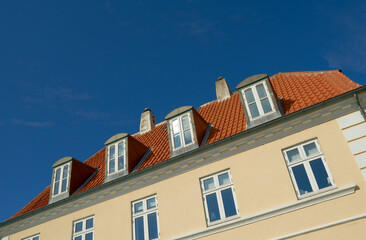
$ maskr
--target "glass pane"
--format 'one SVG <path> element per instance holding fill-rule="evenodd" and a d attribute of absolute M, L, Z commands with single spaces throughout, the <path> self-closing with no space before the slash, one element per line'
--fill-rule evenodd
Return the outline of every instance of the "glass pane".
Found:
<path fill-rule="evenodd" d="M 82 221 L 75 224 L 75 233 L 77 233 L 81 231 L 82 231 L 83 226 L 83 222 Z"/>
<path fill-rule="evenodd" d="M 311 156 L 311 155 L 319 153 L 319 152 L 316 146 L 315 142 L 312 142 L 312 143 L 305 145 L 304 144 L 304 149 L 307 156 Z"/>
<path fill-rule="evenodd" d="M 321 189 L 326 187 L 331 186 L 331 182 L 329 177 L 323 164 L 323 162 L 321 158 L 320 158 L 310 162 L 310 165 L 317 183 L 318 184 L 318 188 Z"/>
<path fill-rule="evenodd" d="M 216 194 L 217 193 L 213 193 L 206 196 L 207 205 L 209 218 L 210 222 L 216 221 L 221 219 L 220 216 L 217 199 Z"/>
<path fill-rule="evenodd" d="M 233 196 L 232 189 L 230 188 L 224 190 L 222 190 L 221 193 L 222 198 L 225 212 L 226 217 L 228 217 L 236 215 L 236 209 Z"/>
<path fill-rule="evenodd" d="M 221 186 L 227 184 L 231 183 L 230 182 L 229 174 L 227 172 L 218 176 L 219 184 Z"/>
<path fill-rule="evenodd" d="M 254 104 L 250 104 L 249 107 L 250 113 L 253 119 L 259 116 L 260 115 L 258 110 L 257 105 L 256 103 L 252 103 Z"/>
<path fill-rule="evenodd" d="M 124 169 L 124 156 L 120 156 L 118 159 L 118 170 Z"/>
<path fill-rule="evenodd" d="M 65 167 L 64 165 L 63 172 L 63 178 L 67 178 L 68 174 L 68 167 L 69 167 L 67 164 Z"/>
<path fill-rule="evenodd" d="M 177 135 L 175 135 L 174 138 L 174 147 L 177 148 L 181 147 L 181 143 L 180 136 L 179 134 Z"/>
<path fill-rule="evenodd" d="M 94 228 L 93 227 L 93 218 L 89 218 L 91 219 L 87 219 L 86 222 L 86 229 Z"/>
<path fill-rule="evenodd" d="M 271 106 L 268 98 L 263 99 L 261 100 L 261 104 L 263 109 L 263 111 L 265 114 L 269 112 L 272 112 L 272 108 Z"/>
<path fill-rule="evenodd" d="M 62 180 L 61 192 L 65 192 L 67 187 L 67 179 L 63 179 L 65 180 Z"/>
<path fill-rule="evenodd" d="M 172 124 L 173 134 L 176 134 L 180 132 L 180 128 L 178 119 L 173 121 L 172 120 Z"/>
<path fill-rule="evenodd" d="M 190 130 L 186 131 L 184 133 L 184 138 L 185 144 L 189 144 L 192 143 L 192 139 L 191 132 Z"/>
<path fill-rule="evenodd" d="M 37 236 L 32 239 L 34 240 L 39 240 L 39 236 Z"/>
<path fill-rule="evenodd" d="M 110 161 L 109 162 L 109 173 L 114 173 L 115 171 L 115 162 L 116 161 L 112 160 Z"/>
<path fill-rule="evenodd" d="M 135 203 L 134 206 L 134 213 L 138 213 L 143 211 L 143 202 L 141 201 L 142 202 Z"/>
<path fill-rule="evenodd" d="M 265 97 L 267 97 L 267 93 L 266 92 L 263 84 L 259 84 L 261 85 L 257 85 L 256 88 L 259 98 L 261 99 Z"/>
<path fill-rule="evenodd" d="M 54 186 L 54 195 L 57 195 L 59 192 L 59 184 L 61 183 L 57 182 L 56 182 Z"/>
<path fill-rule="evenodd" d="M 138 240 L 144 240 L 144 232 L 143 217 L 140 217 L 135 219 L 135 239 Z"/>
<path fill-rule="evenodd" d="M 56 172 L 55 176 L 56 174 L 55 179 L 56 181 L 60 180 L 60 173 L 61 175 L 60 171 L 61 173 L 61 168 L 58 168 L 56 171 Z"/>
<path fill-rule="evenodd" d="M 188 116 L 184 116 L 183 118 L 182 116 L 182 120 L 183 130 L 186 130 L 190 128 L 189 120 Z"/>
<path fill-rule="evenodd" d="M 155 198 L 150 198 L 152 199 L 148 199 L 147 202 L 147 209 L 155 208 L 156 207 L 156 203 Z"/>
<path fill-rule="evenodd" d="M 215 188 L 215 185 L 214 180 L 212 177 L 203 181 L 204 185 L 204 190 L 210 190 Z"/>
<path fill-rule="evenodd" d="M 296 182 L 301 195 L 312 192 L 313 191 L 311 186 L 305 169 L 303 163 L 292 168 L 293 173 L 295 177 Z"/>
<path fill-rule="evenodd" d="M 111 146 L 109 150 L 109 159 L 114 159 L 115 157 L 115 146 Z"/>
<path fill-rule="evenodd" d="M 89 233 L 88 232 L 85 236 L 85 240 L 93 240 L 93 232 Z"/>
<path fill-rule="evenodd" d="M 156 212 L 149 214 L 148 215 L 148 226 L 149 240 L 158 238 L 158 234 L 157 217 Z"/>
<path fill-rule="evenodd" d="M 251 89 L 246 89 L 244 93 L 245 93 L 245 97 L 248 103 L 248 104 L 253 102 L 255 101 L 253 93 Z"/>
<path fill-rule="evenodd" d="M 289 162 L 292 162 L 297 160 L 301 160 L 301 157 L 299 152 L 297 148 L 286 152 Z"/>
<path fill-rule="evenodd" d="M 120 156 L 124 154 L 124 142 L 122 142 L 118 144 L 118 156 Z"/>
<path fill-rule="evenodd" d="M 82 240 L 82 236 L 77 236 L 79 237 L 75 237 L 74 240 Z"/>

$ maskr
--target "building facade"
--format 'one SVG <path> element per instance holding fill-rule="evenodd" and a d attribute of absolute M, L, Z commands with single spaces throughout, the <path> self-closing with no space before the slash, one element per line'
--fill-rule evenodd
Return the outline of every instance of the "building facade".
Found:
<path fill-rule="evenodd" d="M 260 74 L 247 78 L 236 87 L 237 91 L 232 93 L 224 78 L 219 78 L 216 83 L 217 100 L 205 104 L 196 109 L 189 106 L 180 107 L 168 114 L 163 122 L 156 124 L 152 112 L 147 108 L 141 115 L 140 132 L 134 134 L 118 133 L 105 142 L 105 147 L 83 162 L 65 156 L 54 163 L 50 185 L 34 199 L 11 218 L 0 224 L 0 240 L 35 240 L 148 239 L 364 239 L 366 234 L 366 125 L 364 107 L 366 103 L 366 89 L 348 78 L 339 69 L 331 71 L 280 73 L 270 77 L 265 74 Z"/>

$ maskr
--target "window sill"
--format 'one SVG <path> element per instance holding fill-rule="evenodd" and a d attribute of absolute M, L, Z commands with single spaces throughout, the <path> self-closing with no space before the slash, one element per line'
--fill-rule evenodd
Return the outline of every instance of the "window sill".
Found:
<path fill-rule="evenodd" d="M 338 186 L 335 185 L 327 187 L 315 192 L 305 193 L 307 194 L 299 195 L 298 198 L 300 200 L 305 199 L 316 195 L 321 194 L 325 192 L 327 192 L 333 190 L 338 188 L 336 187 Z"/>
<path fill-rule="evenodd" d="M 217 225 L 228 222 L 232 221 L 236 219 L 240 218 L 239 214 L 223 219 L 212 222 L 210 222 L 206 225 L 209 227 Z"/>

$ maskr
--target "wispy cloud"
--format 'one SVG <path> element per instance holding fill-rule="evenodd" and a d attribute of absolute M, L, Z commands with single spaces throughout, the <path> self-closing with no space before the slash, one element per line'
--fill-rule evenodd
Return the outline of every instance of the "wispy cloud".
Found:
<path fill-rule="evenodd" d="M 79 110 L 75 111 L 70 111 L 70 113 L 74 114 L 81 117 L 89 119 L 99 119 L 108 117 L 110 115 L 107 113 L 101 112 L 97 110 Z"/>
<path fill-rule="evenodd" d="M 32 127 L 41 128 L 48 128 L 53 126 L 54 124 L 54 122 L 47 121 L 43 122 L 39 121 L 26 121 L 23 119 L 12 119 L 11 122 L 16 125 L 20 125 Z"/>

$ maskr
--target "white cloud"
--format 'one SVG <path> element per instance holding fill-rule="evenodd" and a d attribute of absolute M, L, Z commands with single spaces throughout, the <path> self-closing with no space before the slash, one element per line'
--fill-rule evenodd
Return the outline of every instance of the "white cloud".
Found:
<path fill-rule="evenodd" d="M 37 121 L 26 121 L 23 119 L 12 119 L 11 122 L 16 125 L 20 125 L 33 127 L 40 128 L 48 128 L 53 126 L 54 124 L 54 122 L 47 121 L 43 122 Z"/>

